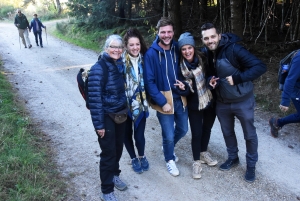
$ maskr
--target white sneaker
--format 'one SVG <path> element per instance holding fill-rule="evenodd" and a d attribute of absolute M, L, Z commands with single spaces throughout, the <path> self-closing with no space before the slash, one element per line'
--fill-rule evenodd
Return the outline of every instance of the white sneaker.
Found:
<path fill-rule="evenodd" d="M 175 162 L 178 162 L 179 160 L 179 159 L 175 153 L 174 151 L 173 154 L 175 158 Z M 162 147 L 162 152 L 164 152 L 163 145 Z"/>
<path fill-rule="evenodd" d="M 173 160 L 169 160 L 166 164 L 167 168 L 169 172 L 172 176 L 177 176 L 179 175 L 179 171 L 177 167 L 176 166 L 175 162 Z"/>
<path fill-rule="evenodd" d="M 201 163 L 198 159 L 197 161 L 194 161 L 193 166 L 193 178 L 196 179 L 200 179 L 201 177 L 201 172 L 202 170 Z"/>
<path fill-rule="evenodd" d="M 200 162 L 203 163 L 207 163 L 207 165 L 211 166 L 215 166 L 218 162 L 218 161 L 212 158 L 209 152 L 205 151 L 207 152 L 201 152 L 200 155 Z"/>

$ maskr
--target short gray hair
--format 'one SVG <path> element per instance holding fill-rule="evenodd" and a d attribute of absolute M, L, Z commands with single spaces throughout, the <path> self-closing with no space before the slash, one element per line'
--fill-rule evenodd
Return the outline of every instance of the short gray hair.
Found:
<path fill-rule="evenodd" d="M 121 36 L 119 35 L 114 34 L 109 36 L 108 37 L 105 42 L 103 49 L 105 52 L 107 49 L 113 41 L 118 41 L 120 44 L 121 47 L 123 45 L 123 41 Z"/>

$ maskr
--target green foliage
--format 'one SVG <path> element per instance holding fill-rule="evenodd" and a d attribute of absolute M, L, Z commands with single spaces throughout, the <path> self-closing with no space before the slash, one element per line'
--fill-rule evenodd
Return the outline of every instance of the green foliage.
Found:
<path fill-rule="evenodd" d="M 52 170 L 57 168 L 50 160 L 51 153 L 50 149 L 45 146 L 45 142 L 40 132 L 34 129 L 30 121 L 21 106 L 17 105 L 11 88 L 2 71 L 0 71 L 0 156 L 0 200 L 27 200 L 34 201 L 47 200 L 51 201 L 58 200 L 62 200 L 64 196 L 64 185 L 60 179 L 58 179 L 58 173 Z"/>
<path fill-rule="evenodd" d="M 0 18 L 7 18 L 9 17 L 8 13 L 14 14 L 15 12 L 14 13 L 15 8 L 11 5 L 4 5 L 6 6 L 1 6 L 0 9 Z"/>
<path fill-rule="evenodd" d="M 69 15 L 75 17 L 77 21 L 79 21 L 87 25 L 92 28 L 99 28 L 101 27 L 110 28 L 115 25 L 119 21 L 118 17 L 116 17 L 114 1 L 107 0 L 103 0 L 99 2 L 98 0 L 91 0 L 87 1 L 83 0 L 72 0 L 67 3 L 69 10 L 70 10 Z"/>

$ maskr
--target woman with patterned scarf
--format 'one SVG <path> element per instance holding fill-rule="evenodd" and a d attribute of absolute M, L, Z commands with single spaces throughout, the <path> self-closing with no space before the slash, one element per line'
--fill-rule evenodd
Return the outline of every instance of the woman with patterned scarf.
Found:
<path fill-rule="evenodd" d="M 196 52 L 195 47 L 195 42 L 192 35 L 187 32 L 182 34 L 181 33 L 178 43 L 179 48 L 181 52 L 181 59 L 180 66 L 182 73 L 185 78 L 185 81 L 189 83 L 191 93 L 187 97 L 187 102 L 190 126 L 191 130 L 192 138 L 191 143 L 194 162 L 192 168 L 193 166 L 193 179 L 201 179 L 201 163 L 206 163 L 210 166 L 215 166 L 218 162 L 214 159 L 211 156 L 207 149 L 211 133 L 211 129 L 214 123 L 216 115 L 213 101 L 213 97 L 211 92 L 206 86 L 206 72 L 208 69 L 203 65 L 201 52 Z"/>
<path fill-rule="evenodd" d="M 142 55 L 146 52 L 147 48 L 145 44 L 144 40 L 140 33 L 137 29 L 133 28 L 128 30 L 124 36 L 124 42 L 126 50 L 122 56 L 125 67 L 124 75 L 126 80 L 126 91 L 127 101 L 129 109 L 128 116 L 126 123 L 126 130 L 124 143 L 127 150 L 131 158 L 131 164 L 134 171 L 139 174 L 149 169 L 149 164 L 144 153 L 145 147 L 145 138 L 144 134 L 146 122 L 146 118 L 149 116 L 148 105 L 144 86 L 143 73 L 143 60 Z M 133 135 L 134 137 L 135 145 L 138 152 L 138 157 L 136 156 L 133 139 Z"/>

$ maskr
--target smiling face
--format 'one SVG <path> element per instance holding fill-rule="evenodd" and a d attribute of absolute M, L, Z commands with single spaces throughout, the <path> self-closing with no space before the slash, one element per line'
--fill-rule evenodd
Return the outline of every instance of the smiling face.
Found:
<path fill-rule="evenodd" d="M 209 29 L 202 31 L 202 41 L 203 43 L 209 50 L 214 51 L 216 50 L 219 44 L 219 42 L 221 38 L 221 34 L 217 34 L 216 29 L 214 28 L 210 28 L 212 29 Z"/>
<path fill-rule="evenodd" d="M 164 49 L 169 49 L 171 44 L 172 38 L 173 40 L 174 32 L 173 27 L 172 25 L 168 25 L 166 26 L 160 27 L 158 31 L 158 36 L 160 40 L 160 43 L 159 41 L 160 46 Z"/>
<path fill-rule="evenodd" d="M 137 57 L 139 55 L 141 47 L 140 40 L 136 37 L 132 37 L 128 39 L 128 42 L 126 48 L 127 48 L 127 52 L 133 57 Z"/>
<path fill-rule="evenodd" d="M 190 63 L 192 62 L 194 57 L 194 53 L 195 51 L 193 46 L 189 45 L 184 45 L 183 47 L 182 45 L 181 52 L 182 56 Z"/>
<path fill-rule="evenodd" d="M 121 42 L 117 40 L 113 40 L 107 48 L 106 51 L 112 59 L 116 61 L 117 60 L 120 58 L 123 50 L 122 43 L 119 43 Z"/>

